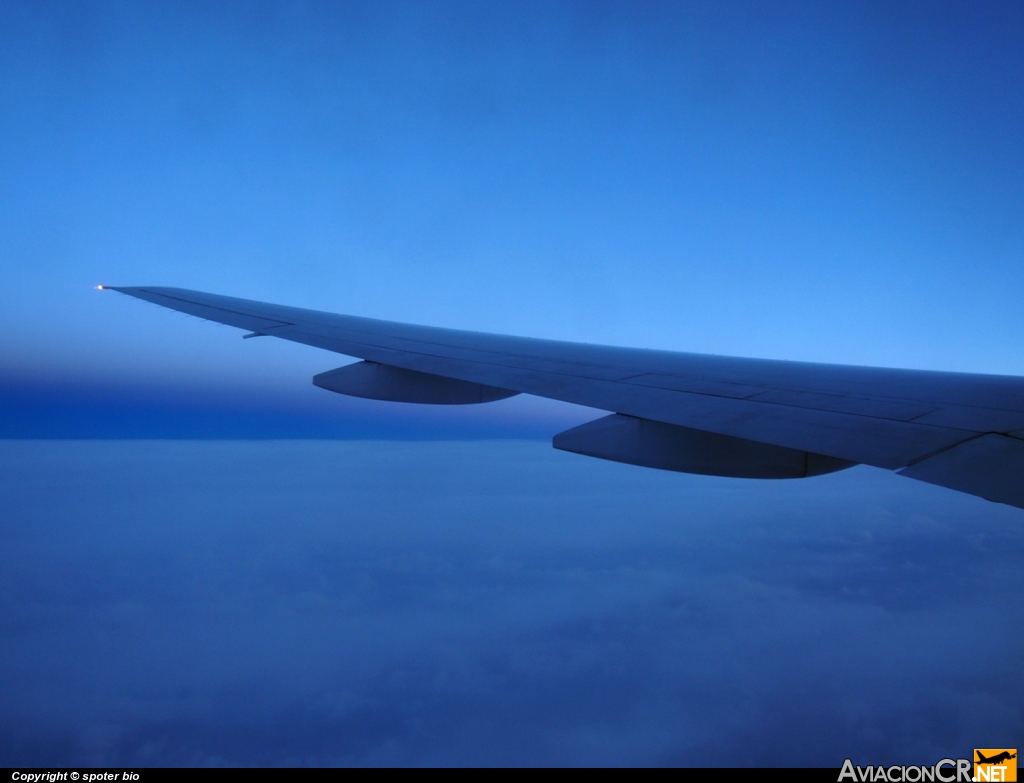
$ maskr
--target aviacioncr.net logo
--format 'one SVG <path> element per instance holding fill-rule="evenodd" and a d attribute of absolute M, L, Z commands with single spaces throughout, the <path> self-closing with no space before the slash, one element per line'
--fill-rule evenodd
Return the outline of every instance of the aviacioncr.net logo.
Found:
<path fill-rule="evenodd" d="M 945 758 L 930 766 L 869 766 L 865 767 L 855 766 L 850 759 L 845 759 L 837 783 L 872 783 L 885 781 L 889 783 L 971 783 L 972 762 L 968 759 L 954 759 Z"/>

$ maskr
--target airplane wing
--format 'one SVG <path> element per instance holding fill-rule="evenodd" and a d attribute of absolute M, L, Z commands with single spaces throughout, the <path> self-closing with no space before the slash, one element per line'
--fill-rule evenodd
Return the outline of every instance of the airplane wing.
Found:
<path fill-rule="evenodd" d="M 419 326 L 283 306 L 174 288 L 152 287 L 113 287 L 117 291 L 185 313 L 247 330 L 250 336 L 274 336 L 365 360 L 315 377 L 314 383 L 333 391 L 378 399 L 447 404 L 486 402 L 523 392 L 609 411 L 612 415 L 555 436 L 554 446 L 583 454 L 664 469 L 719 475 L 776 478 L 809 476 L 861 463 L 897 471 L 903 475 L 1024 509 L 1024 378 L 777 361 L 591 345 Z"/>

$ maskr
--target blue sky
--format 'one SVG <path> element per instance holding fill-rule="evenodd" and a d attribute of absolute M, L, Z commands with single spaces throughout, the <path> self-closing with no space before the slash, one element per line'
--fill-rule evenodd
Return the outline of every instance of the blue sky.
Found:
<path fill-rule="evenodd" d="M 233 406 L 261 411 L 250 434 L 543 434 L 582 417 L 578 411 L 519 398 L 478 412 L 404 412 L 329 395 L 309 385 L 309 376 L 342 362 L 315 349 L 238 339 L 238 333 L 90 289 L 95 283 L 172 285 L 373 317 L 565 339 L 753 356 L 1015 374 L 1024 372 L 1019 292 L 1024 281 L 1024 57 L 1024 10 L 1015 3 L 514 3 L 51 3 L 6 3 L 0 14 L 0 248 L 6 272 L 0 299 L 5 415 L 7 436 L 71 434 L 137 434 L 211 433 L 208 412 Z"/>

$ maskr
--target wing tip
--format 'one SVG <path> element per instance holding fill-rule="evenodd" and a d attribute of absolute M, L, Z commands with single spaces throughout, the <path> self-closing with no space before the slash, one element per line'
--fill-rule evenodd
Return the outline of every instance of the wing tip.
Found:
<path fill-rule="evenodd" d="M 101 284 L 94 286 L 94 290 L 105 291 L 115 291 L 121 293 L 132 295 L 137 292 L 145 289 L 140 287 L 136 287 L 114 286 Z"/>

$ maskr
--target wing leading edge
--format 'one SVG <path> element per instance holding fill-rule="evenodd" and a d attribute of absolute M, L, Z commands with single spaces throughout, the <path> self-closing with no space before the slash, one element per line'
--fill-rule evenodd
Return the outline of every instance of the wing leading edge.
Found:
<path fill-rule="evenodd" d="M 448 404 L 484 402 L 522 392 L 589 406 L 623 416 L 584 435 L 563 433 L 554 445 L 610 459 L 670 469 L 731 475 L 813 475 L 860 463 L 895 470 L 909 477 L 1024 508 L 1024 378 L 776 361 L 600 346 L 420 326 L 314 311 L 174 288 L 114 287 L 117 291 L 179 311 L 246 330 L 247 336 L 274 336 L 365 360 L 363 364 L 322 374 L 315 382 L 327 389 L 380 399 Z"/>

